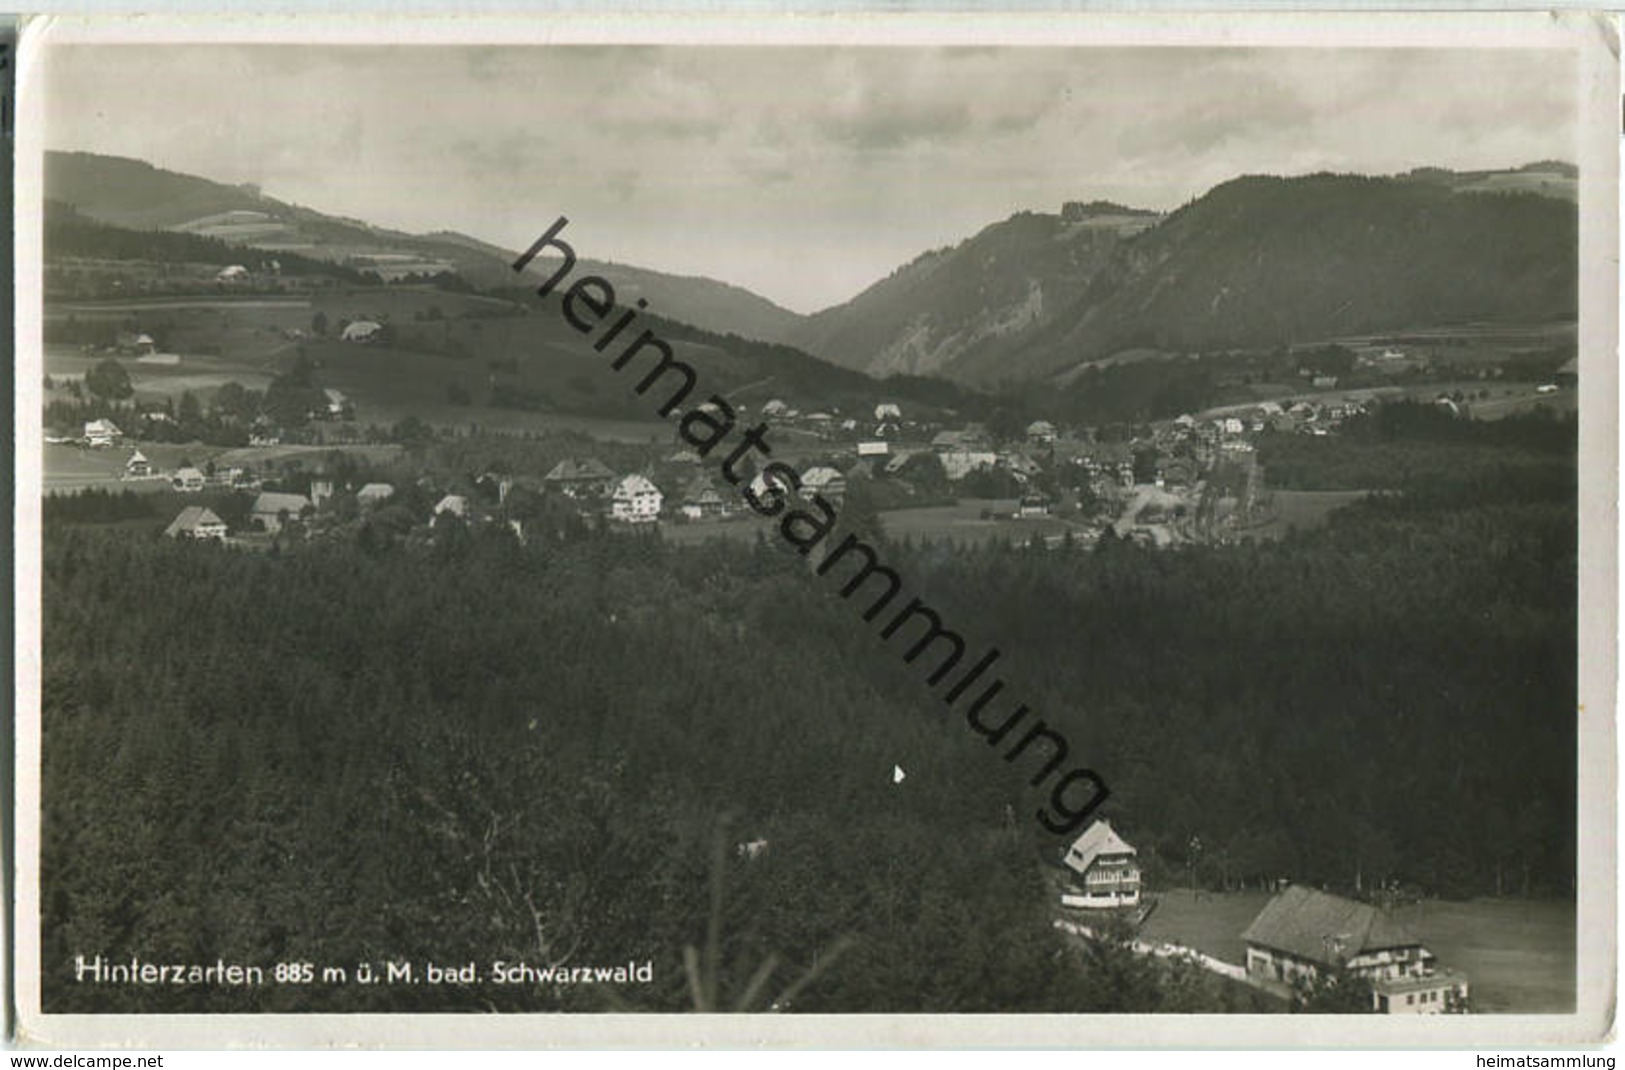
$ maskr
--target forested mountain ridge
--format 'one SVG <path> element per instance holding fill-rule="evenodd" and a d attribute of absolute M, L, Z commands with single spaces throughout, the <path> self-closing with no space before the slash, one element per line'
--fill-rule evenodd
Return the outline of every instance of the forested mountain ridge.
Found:
<path fill-rule="evenodd" d="M 1110 204 L 1092 204 L 1065 216 L 1021 212 L 956 245 L 924 254 L 844 304 L 817 313 L 804 320 L 793 339 L 814 354 L 877 374 L 938 374 L 983 349 L 998 351 L 1014 337 L 1054 320 L 1108 263 L 1122 240 L 1157 222 L 1158 215 Z"/>
<path fill-rule="evenodd" d="M 1073 309 L 1025 344 L 995 371 L 999 376 L 1042 374 L 1126 348 L 1145 347 L 1185 352 L 1230 347 L 1268 347 L 1421 324 L 1489 321 L 1534 322 L 1577 317 L 1578 215 L 1574 204 L 1531 193 L 1460 193 L 1429 183 L 1340 175 L 1319 175 L 1298 179 L 1248 177 L 1225 183 L 1127 246 Z"/>
<path fill-rule="evenodd" d="M 810 318 L 801 340 L 811 351 L 859 368 L 913 367 L 966 382 L 986 384 L 1044 379 L 1125 350 L 1185 352 L 1230 348 L 1272 348 L 1367 332 L 1479 320 L 1527 322 L 1574 318 L 1577 313 L 1577 217 L 1572 175 L 1546 163 L 1547 171 L 1457 173 L 1433 170 L 1392 177 L 1322 174 L 1300 177 L 1246 176 L 1222 184 L 1151 226 L 1089 232 L 1092 242 L 1080 245 L 1061 216 L 1020 214 L 956 248 L 923 256 L 853 301 Z"/>
<path fill-rule="evenodd" d="M 448 262 L 469 283 L 482 289 L 512 285 L 511 263 L 516 254 L 467 236 L 450 232 L 414 235 L 280 201 L 250 186 L 234 186 L 159 168 L 140 160 L 81 152 L 46 152 L 44 187 L 46 197 L 72 205 L 87 218 L 132 229 L 162 230 L 182 228 L 199 220 L 231 212 L 247 212 L 267 215 L 267 225 L 286 228 L 260 243 L 269 248 L 291 247 L 308 258 L 340 261 L 355 253 L 402 253 Z M 656 309 L 705 329 L 774 341 L 786 341 L 799 316 L 740 286 L 697 276 L 682 276 L 629 265 L 582 259 L 576 269 L 579 274 L 597 274 L 610 280 L 628 302 L 642 296 Z M 551 217 L 537 219 L 537 234 L 553 221 Z M 536 235 L 514 235 L 515 243 L 526 244 Z M 532 267 L 533 275 L 548 263 L 542 260 Z"/>

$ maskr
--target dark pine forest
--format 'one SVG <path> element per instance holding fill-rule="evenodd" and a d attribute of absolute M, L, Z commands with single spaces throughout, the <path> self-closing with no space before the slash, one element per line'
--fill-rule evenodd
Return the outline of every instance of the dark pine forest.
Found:
<path fill-rule="evenodd" d="M 693 946 L 721 1004 L 763 1007 L 798 976 L 819 972 L 781 1008 L 802 1012 L 1256 1010 L 1256 997 L 1201 973 L 1137 958 L 1116 942 L 1065 943 L 1054 932 L 1048 874 L 1058 846 L 1031 819 L 1038 800 L 835 592 L 765 526 L 754 547 L 718 542 L 690 547 L 566 526 L 523 547 L 502 533 L 440 527 L 430 539 L 344 538 L 257 553 L 168 541 L 138 523 L 103 524 L 48 508 L 44 563 L 43 984 L 46 1010 L 623 1010 L 594 988 L 270 985 L 259 989 L 74 985 L 75 954 L 181 962 L 318 963 L 654 962 L 655 983 L 618 990 L 634 1010 L 690 1009 L 683 949 Z M 1433 896 L 1572 895 L 1575 866 L 1576 481 L 1573 422 L 1507 420 L 1446 443 L 1430 427 L 1376 426 L 1335 445 L 1282 443 L 1264 463 L 1299 484 L 1382 488 L 1320 529 L 1273 541 L 1156 552 L 1107 539 L 1092 552 L 889 542 L 889 562 L 976 646 L 999 645 L 1011 692 L 1064 731 L 1114 791 L 1103 811 L 1139 847 L 1152 891 L 1187 873 L 1186 843 L 1201 837 L 1201 882 L 1230 887 L 1286 877 L 1345 891 L 1393 881 Z M 748 861 L 733 846 L 757 839 L 770 848 Z M 772 955 L 772 983 L 750 985 Z"/>

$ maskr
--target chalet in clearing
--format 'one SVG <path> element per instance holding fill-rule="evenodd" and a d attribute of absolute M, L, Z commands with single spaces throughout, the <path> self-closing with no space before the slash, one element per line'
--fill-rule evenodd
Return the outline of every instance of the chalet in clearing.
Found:
<path fill-rule="evenodd" d="M 207 539 L 223 541 L 227 534 L 227 525 L 214 513 L 206 507 L 193 506 L 183 509 L 166 529 L 164 535 L 169 538 L 202 540 Z"/>
<path fill-rule="evenodd" d="M 155 474 L 150 460 L 137 449 L 126 462 L 125 469 L 125 478 L 134 479 L 149 478 Z"/>
<path fill-rule="evenodd" d="M 1247 947 L 1246 973 L 1251 980 L 1291 984 L 1345 971 L 1372 984 L 1375 1011 L 1392 1014 L 1435 1014 L 1445 1012 L 1466 998 L 1469 986 L 1465 976 L 1436 968 L 1436 960 L 1409 927 L 1378 907 L 1300 886 L 1292 886 L 1270 900 L 1241 936 Z"/>
<path fill-rule="evenodd" d="M 1140 876 L 1136 849 L 1118 836 L 1106 820 L 1096 820 L 1068 849 L 1063 863 L 1072 873 L 1074 890 L 1061 896 L 1063 906 L 1096 909 L 1137 906 L 1140 901 Z"/>

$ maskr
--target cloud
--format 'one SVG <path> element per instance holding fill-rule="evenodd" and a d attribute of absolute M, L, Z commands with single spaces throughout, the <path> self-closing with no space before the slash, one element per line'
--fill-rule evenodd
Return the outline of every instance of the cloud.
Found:
<path fill-rule="evenodd" d="M 503 245 L 519 244 L 541 214 L 565 212 L 591 235 L 592 255 L 727 279 L 803 309 L 841 300 L 926 249 L 952 243 L 1018 210 L 1055 210 L 1062 200 L 1101 197 L 1168 209 L 1241 172 L 1299 173 L 1320 168 L 1386 173 L 1422 165 L 1489 168 L 1573 153 L 1576 133 L 1573 60 L 1563 52 L 1385 49 L 732 47 L 278 47 L 55 46 L 46 53 L 48 144 L 118 154 L 229 182 L 255 181 L 282 199 L 407 230 L 460 229 Z"/>

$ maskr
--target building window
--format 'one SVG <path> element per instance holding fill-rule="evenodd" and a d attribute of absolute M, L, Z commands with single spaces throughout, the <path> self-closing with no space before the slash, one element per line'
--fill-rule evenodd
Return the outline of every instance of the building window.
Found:
<path fill-rule="evenodd" d="M 1407 1005 L 1411 1005 L 1415 1003 L 1415 998 L 1414 994 L 1407 994 L 1406 999 Z"/>

